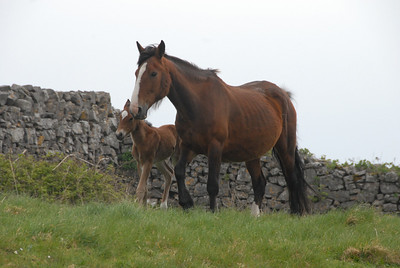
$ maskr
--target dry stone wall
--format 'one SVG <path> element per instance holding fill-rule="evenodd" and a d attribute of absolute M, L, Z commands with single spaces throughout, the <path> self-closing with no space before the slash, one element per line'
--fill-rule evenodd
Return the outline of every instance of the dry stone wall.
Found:
<path fill-rule="evenodd" d="M 131 150 L 131 142 L 128 136 L 122 143 L 117 140 L 115 133 L 118 123 L 118 111 L 111 106 L 110 94 L 103 92 L 85 92 L 79 91 L 61 92 L 28 85 L 24 86 L 13 85 L 0 87 L 0 142 L 1 154 L 10 153 L 17 154 L 25 151 L 34 155 L 43 155 L 49 152 L 60 152 L 66 154 L 74 154 L 92 163 L 114 164 L 118 168 L 118 156 Z M 399 174 L 395 172 L 380 173 L 357 169 L 353 166 L 330 168 L 330 162 L 304 155 L 306 180 L 318 194 L 309 190 L 309 195 L 314 211 L 321 212 L 336 208 L 347 208 L 359 203 L 366 203 L 378 208 L 385 212 L 400 213 L 400 181 Z M 248 208 L 254 198 L 250 177 L 243 163 L 222 163 L 220 175 L 219 207 L 227 207 Z M 288 210 L 288 194 L 285 180 L 277 162 L 271 156 L 267 155 L 262 158 L 262 168 L 267 180 L 266 192 L 263 207 L 264 211 Z M 206 207 L 208 203 L 206 184 L 208 171 L 207 158 L 198 155 L 186 169 L 187 178 L 186 183 L 194 200 L 196 205 Z M 150 203 L 159 204 L 163 187 L 163 179 L 158 171 L 153 167 L 148 184 L 150 191 Z M 170 193 L 170 204 L 177 205 L 177 187 L 174 181 Z M 136 172 L 132 171 L 128 181 L 135 189 L 138 180 Z"/>
<path fill-rule="evenodd" d="M 67 154 L 75 154 L 92 163 L 96 163 L 100 161 L 118 163 L 117 157 L 120 152 L 130 147 L 130 142 L 127 138 L 128 144 L 120 143 L 115 136 L 115 132 L 118 122 L 116 111 L 112 106 L 109 93 L 103 92 L 83 92 L 79 91 L 63 92 L 57 92 L 51 89 L 43 89 L 29 85 L 25 86 L 12 85 L 0 87 L 0 143 L 1 153 L 21 153 L 25 150 L 31 154 L 42 155 L 51 152 L 61 152 Z"/>
<path fill-rule="evenodd" d="M 329 168 L 331 162 L 303 155 L 305 166 L 305 178 L 307 182 L 315 191 L 308 189 L 308 195 L 314 212 L 325 212 L 332 209 L 346 209 L 360 203 L 371 205 L 384 212 L 400 214 L 400 178 L 398 173 L 392 171 L 385 173 L 368 172 L 364 170 L 358 170 L 353 166 Z M 250 176 L 243 163 L 223 163 L 221 168 L 220 175 L 219 207 L 236 207 L 241 209 L 249 207 L 254 199 Z M 263 208 L 265 212 L 284 210 L 289 210 L 288 193 L 285 180 L 279 165 L 272 156 L 266 155 L 261 159 L 263 172 L 267 179 L 266 191 L 263 201 Z M 203 156 L 197 156 L 186 170 L 186 183 L 196 204 L 207 208 L 209 198 L 206 190 L 207 172 L 208 174 L 207 158 Z M 149 183 L 152 188 L 151 197 L 161 198 L 162 180 L 158 171 L 153 168 L 151 179 Z M 171 196 L 176 203 L 177 197 L 177 187 L 173 185 L 171 191 Z M 158 201 L 154 198 L 153 202 Z"/>

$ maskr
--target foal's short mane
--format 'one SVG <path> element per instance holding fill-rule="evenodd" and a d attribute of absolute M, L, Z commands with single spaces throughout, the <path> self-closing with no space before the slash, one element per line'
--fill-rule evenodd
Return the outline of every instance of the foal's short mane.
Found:
<path fill-rule="evenodd" d="M 173 62 L 177 67 L 181 69 L 181 71 L 185 72 L 196 77 L 216 77 L 219 70 L 215 69 L 202 69 L 197 66 L 194 64 L 176 57 L 165 54 L 164 57 Z M 153 45 L 149 46 L 147 46 L 140 54 L 138 61 L 138 65 L 140 66 L 142 64 L 150 58 L 154 56 L 156 52 L 156 47 Z"/>

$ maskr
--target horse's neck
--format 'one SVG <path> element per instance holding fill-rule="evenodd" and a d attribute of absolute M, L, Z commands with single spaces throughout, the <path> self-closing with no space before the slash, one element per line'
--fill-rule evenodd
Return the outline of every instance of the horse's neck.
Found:
<path fill-rule="evenodd" d="M 141 142 L 145 139 L 147 135 L 145 134 L 148 133 L 150 130 L 151 132 L 151 127 L 147 125 L 148 124 L 144 121 L 140 120 L 141 121 L 136 122 L 136 127 L 132 129 L 131 134 L 132 141 L 136 144 Z"/>
<path fill-rule="evenodd" d="M 198 81 L 195 86 L 190 78 L 186 77 L 183 73 L 179 72 L 176 66 L 171 62 L 172 67 L 170 69 L 170 73 L 172 81 L 171 87 L 168 96 L 167 96 L 176 109 L 178 114 L 187 116 L 189 120 L 194 116 L 197 109 L 197 102 L 198 98 L 197 94 L 199 93 L 193 89 L 199 85 Z"/>

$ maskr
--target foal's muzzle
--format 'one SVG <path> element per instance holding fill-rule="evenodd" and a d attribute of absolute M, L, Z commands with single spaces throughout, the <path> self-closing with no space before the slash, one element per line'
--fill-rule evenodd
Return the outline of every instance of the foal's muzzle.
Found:
<path fill-rule="evenodd" d="M 122 131 L 118 132 L 117 130 L 116 135 L 117 139 L 121 141 L 123 140 L 125 136 L 123 132 Z"/>

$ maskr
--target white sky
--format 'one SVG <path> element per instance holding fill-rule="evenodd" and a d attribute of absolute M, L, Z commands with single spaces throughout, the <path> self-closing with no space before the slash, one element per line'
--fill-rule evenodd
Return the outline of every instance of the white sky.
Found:
<path fill-rule="evenodd" d="M 243 0 L 239 1 L 202 0 L 198 1 L 171 0 L 133 1 L 124 0 L 102 1 L 71 0 L 0 0 L 0 85 L 29 84 L 59 91 L 81 90 L 110 92 L 113 106 L 122 110 L 125 100 L 131 96 L 135 80 L 134 73 L 138 56 L 136 40 L 144 46 L 165 40 L 167 53 L 192 62 L 202 68 L 216 68 L 221 71 L 220 76 L 228 84 L 237 85 L 256 80 L 268 80 L 293 92 L 298 115 L 298 143 L 301 148 L 307 148 L 316 155 L 342 161 L 366 159 L 372 161 L 400 163 L 400 1 L 396 0 L 268 1 Z M 149 119 L 156 126 L 175 122 L 175 108 L 165 100 L 158 110 L 151 112 Z"/>

